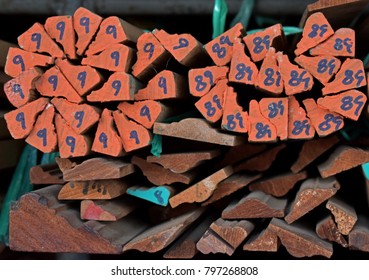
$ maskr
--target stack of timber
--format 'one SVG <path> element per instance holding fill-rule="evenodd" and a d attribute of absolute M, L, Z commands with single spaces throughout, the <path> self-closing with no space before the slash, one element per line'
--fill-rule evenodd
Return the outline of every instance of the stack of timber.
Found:
<path fill-rule="evenodd" d="M 43 152 L 60 151 L 56 166 L 37 166 L 30 172 L 35 184 L 51 185 L 27 194 L 13 204 L 10 216 L 10 249 L 21 251 L 119 254 L 131 250 L 151 253 L 162 252 L 164 258 L 192 258 L 199 254 L 221 253 L 231 256 L 237 251 L 277 252 L 282 245 L 294 258 L 317 256 L 329 258 L 333 256 L 333 243 L 348 249 L 369 251 L 368 241 L 369 235 L 367 182 L 360 166 L 369 162 L 368 138 L 363 137 L 353 140 L 343 138 L 339 131 L 348 129 L 364 118 L 362 112 L 367 110 L 367 78 L 362 61 L 355 57 L 355 31 L 348 28 L 333 29 L 323 13 L 315 12 L 306 17 L 302 35 L 292 54 L 280 23 L 249 35 L 239 23 L 204 46 L 189 34 L 169 34 L 163 30 L 145 32 L 115 16 L 103 18 L 81 7 L 71 16 L 49 17 L 44 25 L 37 23 L 18 37 L 19 48 L 10 48 L 4 71 L 13 78 L 3 86 L 8 99 L 17 108 L 4 116 L 11 134 L 16 139 L 23 139 Z M 154 135 L 162 135 L 162 155 L 150 155 Z"/>

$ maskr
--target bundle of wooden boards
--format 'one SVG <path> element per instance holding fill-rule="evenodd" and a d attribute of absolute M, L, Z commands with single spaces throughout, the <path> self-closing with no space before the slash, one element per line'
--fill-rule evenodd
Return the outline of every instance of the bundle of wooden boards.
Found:
<path fill-rule="evenodd" d="M 17 39 L 21 49 L 11 48 L 8 54 L 5 72 L 14 78 L 3 87 L 9 100 L 17 109 L 4 115 L 13 138 L 26 138 L 26 142 L 45 152 L 59 151 L 58 168 L 41 166 L 33 168 L 31 175 L 35 183 L 54 184 L 23 196 L 12 208 L 10 216 L 10 245 L 13 250 L 55 252 L 114 253 L 136 250 L 154 253 L 166 249 L 164 258 L 193 258 L 197 252 L 233 254 L 237 248 L 245 250 L 276 252 L 281 244 L 295 257 L 319 255 L 330 258 L 333 253 L 333 241 L 344 247 L 368 251 L 369 224 L 365 217 L 357 217 L 368 210 L 367 195 L 360 195 L 356 202 L 347 193 L 365 193 L 367 185 L 359 166 L 369 161 L 369 151 L 364 149 L 368 139 L 361 138 L 355 142 L 341 139 L 336 132 L 344 127 L 344 117 L 353 122 L 359 119 L 367 99 L 367 82 L 362 61 L 355 58 L 355 35 L 353 30 L 344 28 L 334 31 L 322 13 L 313 13 L 306 21 L 302 37 L 295 50 L 295 65 L 283 51 L 287 42 L 279 24 L 247 36 L 240 23 L 203 46 L 190 34 L 171 35 L 160 29 L 147 33 L 116 17 L 102 18 L 81 7 L 73 16 L 50 17 L 43 26 L 37 22 Z M 147 148 L 152 142 L 152 133 L 163 136 L 162 156 L 151 156 Z M 196 107 L 202 117 L 175 116 Z M 350 178 L 353 174 L 359 191 L 350 190 Z M 310 141 L 280 141 L 299 139 Z"/>

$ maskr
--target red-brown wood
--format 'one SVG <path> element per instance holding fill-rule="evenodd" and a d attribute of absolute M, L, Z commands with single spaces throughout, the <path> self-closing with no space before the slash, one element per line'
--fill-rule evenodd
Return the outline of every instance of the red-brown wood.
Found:
<path fill-rule="evenodd" d="M 310 120 L 306 115 L 305 110 L 300 106 L 298 102 L 294 96 L 289 96 L 288 117 L 289 115 L 288 122 L 288 139 L 310 139 L 314 138 L 315 133 L 315 129 Z"/>
<path fill-rule="evenodd" d="M 250 124 L 249 131 L 249 142 L 273 142 L 277 141 L 277 134 L 276 127 L 266 118 L 262 114 L 258 102 L 255 100 L 251 100 L 249 107 L 249 120 Z"/>

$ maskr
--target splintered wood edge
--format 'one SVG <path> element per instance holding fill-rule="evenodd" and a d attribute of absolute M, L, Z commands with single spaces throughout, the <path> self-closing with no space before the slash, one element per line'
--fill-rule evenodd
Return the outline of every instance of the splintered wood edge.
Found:
<path fill-rule="evenodd" d="M 353 228 L 358 219 L 357 216 L 355 209 L 350 205 L 343 201 L 335 197 L 329 199 L 326 204 L 326 208 L 330 210 L 333 216 L 338 228 L 339 232 L 343 234 L 344 235 L 348 235 Z"/>
<path fill-rule="evenodd" d="M 346 248 L 347 246 L 348 248 L 348 244 L 346 240 L 338 230 L 337 226 L 333 219 L 331 215 L 327 215 L 317 223 L 316 228 L 316 230 L 315 230 L 317 234 L 321 239 L 325 239 L 329 241 L 335 242 Z"/>

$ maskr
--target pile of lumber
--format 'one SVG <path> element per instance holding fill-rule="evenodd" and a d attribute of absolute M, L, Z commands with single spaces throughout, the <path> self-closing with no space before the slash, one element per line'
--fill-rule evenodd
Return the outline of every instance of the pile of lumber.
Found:
<path fill-rule="evenodd" d="M 18 37 L 19 48 L 9 48 L 5 72 L 13 78 L 4 85 L 4 92 L 16 109 L 4 115 L 11 135 L 16 139 L 21 139 L 45 153 L 60 151 L 56 166 L 36 166 L 31 171 L 31 180 L 36 184 L 50 185 L 25 195 L 12 206 L 10 217 L 10 248 L 21 251 L 70 252 L 116 254 L 131 250 L 153 253 L 161 251 L 165 258 L 192 258 L 197 254 L 222 253 L 231 256 L 236 250 L 277 252 L 282 244 L 293 257 L 320 256 L 330 258 L 333 254 L 333 242 L 350 249 L 369 251 L 368 243 L 369 233 L 367 183 L 360 166 L 369 161 L 368 138 L 349 139 L 341 137 L 340 130 L 354 126 L 366 108 L 367 94 L 367 79 L 362 60 L 355 58 L 355 32 L 348 28 L 333 29 L 322 12 L 312 13 L 306 20 L 301 38 L 292 53 L 280 23 L 252 34 L 247 34 L 240 23 L 203 46 L 190 34 L 169 34 L 163 30 L 146 32 L 114 16 L 103 18 L 83 8 L 78 8 L 73 16 L 48 17 L 44 25 L 37 23 Z M 162 155 L 150 155 L 150 146 L 158 146 L 157 136 L 162 136 Z"/>

